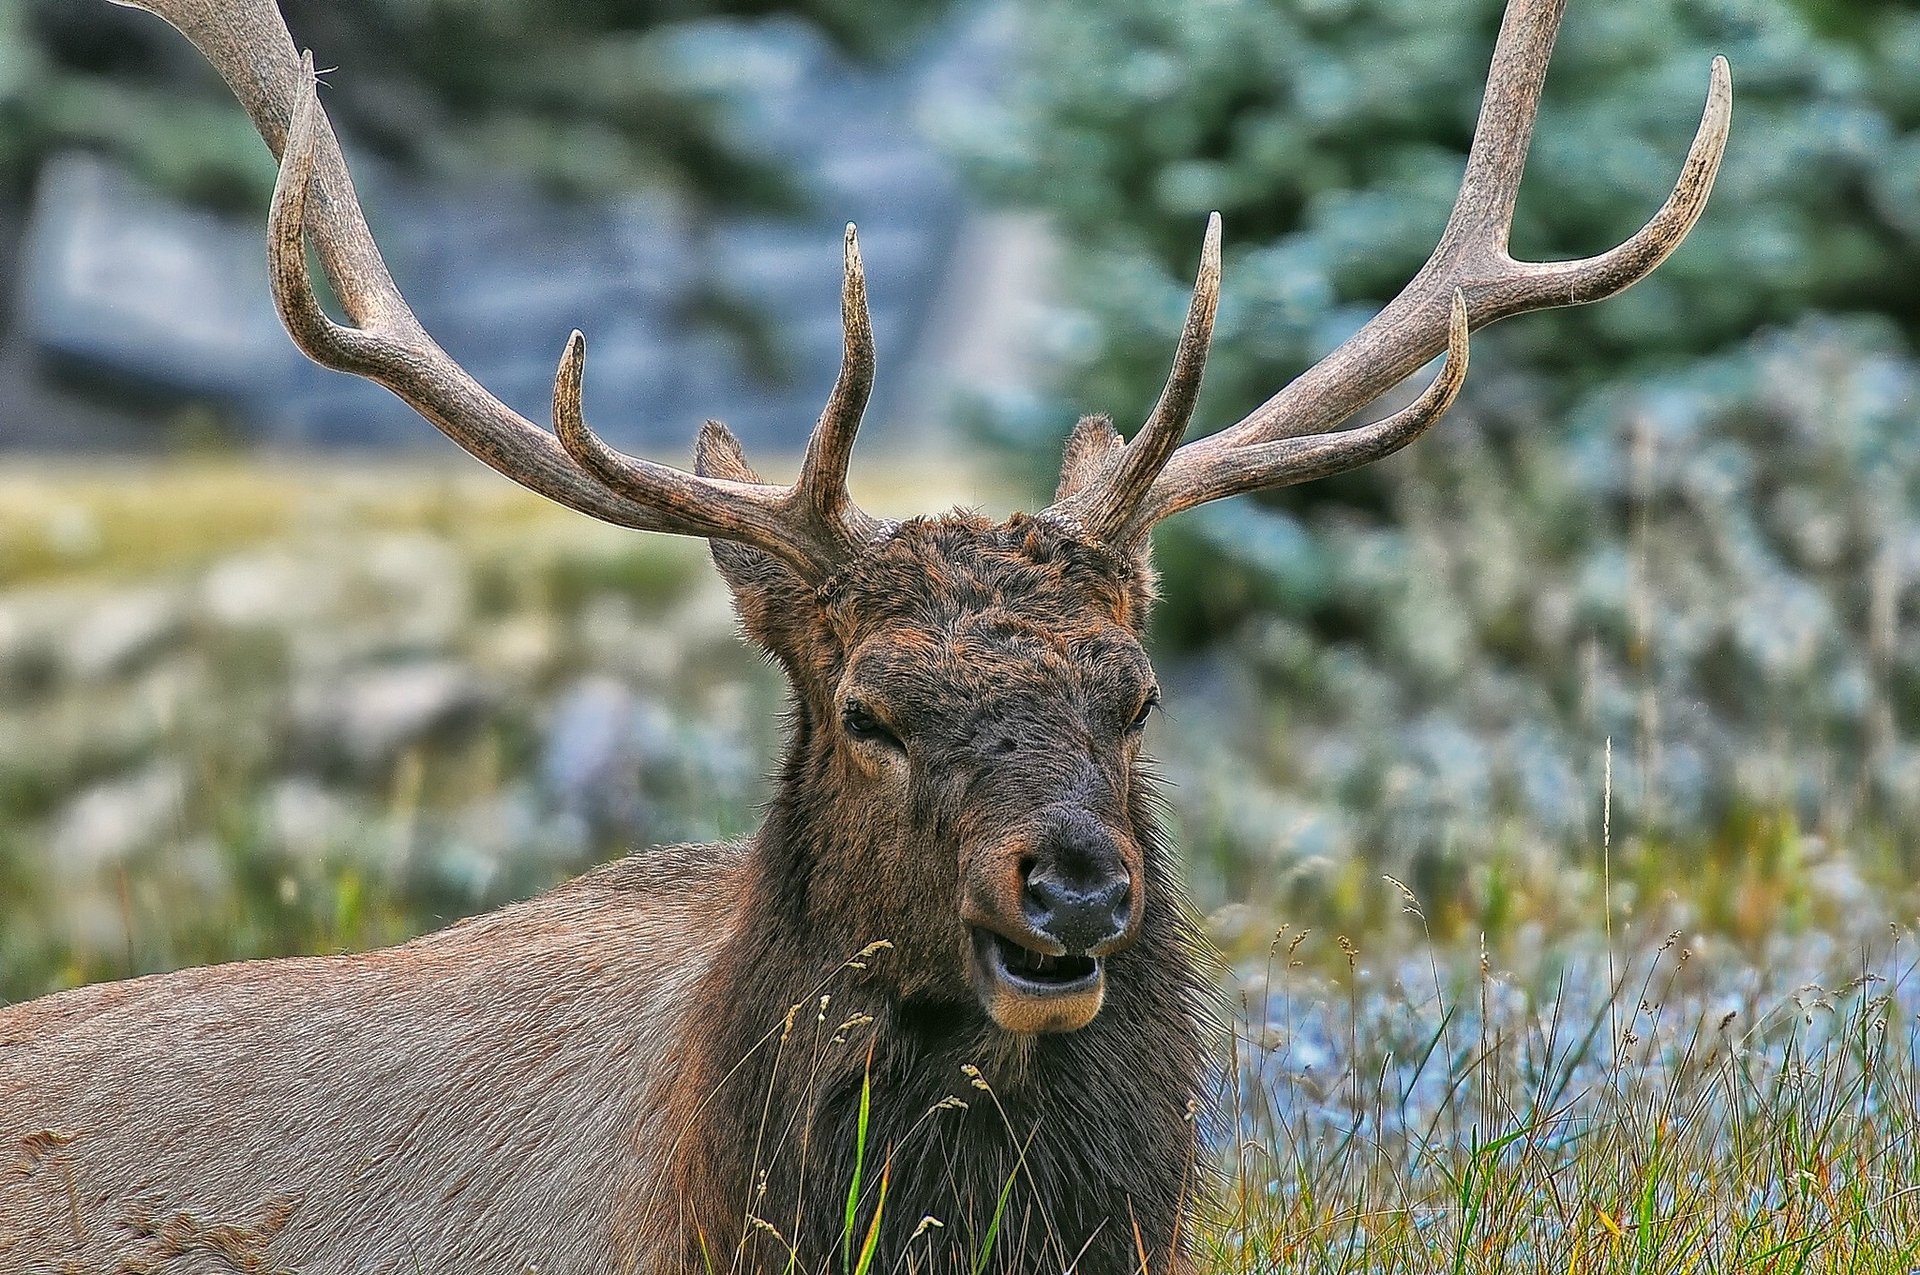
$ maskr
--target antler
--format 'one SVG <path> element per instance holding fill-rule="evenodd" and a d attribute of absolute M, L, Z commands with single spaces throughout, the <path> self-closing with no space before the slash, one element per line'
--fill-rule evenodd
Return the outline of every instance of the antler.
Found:
<path fill-rule="evenodd" d="M 568 341 L 556 379 L 553 434 L 509 409 L 463 370 L 426 334 L 391 278 L 368 228 L 333 131 L 317 99 L 311 54 L 298 55 L 273 0 L 138 0 L 129 5 L 151 11 L 181 31 L 220 72 L 281 164 L 268 223 L 269 263 L 276 306 L 297 346 L 319 364 L 380 382 L 479 460 L 541 495 L 602 520 L 627 527 L 741 541 L 776 555 L 810 580 L 821 580 L 885 527 L 852 504 L 844 486 L 849 455 L 873 378 L 873 342 L 854 227 L 847 227 L 843 294 L 844 354 L 838 381 L 809 443 L 800 478 L 790 486 L 704 477 L 613 451 L 586 426 L 580 410 L 585 339 L 576 330 Z M 338 324 L 321 308 L 308 272 L 304 245 L 309 238 L 352 326 Z"/>
<path fill-rule="evenodd" d="M 1511 257 L 1508 238 L 1547 66 L 1567 0 L 1510 0 L 1502 24 L 1459 196 L 1434 253 L 1406 288 L 1362 329 L 1238 423 L 1174 451 L 1199 388 L 1218 287 L 1218 219 L 1210 218 L 1199 281 L 1168 385 L 1148 425 L 1104 466 L 1101 480 L 1062 494 L 1049 512 L 1117 543 L 1134 544 L 1155 522 L 1178 511 L 1226 496 L 1329 476 L 1383 457 L 1416 439 L 1450 407 L 1466 373 L 1468 331 L 1523 312 L 1601 300 L 1644 278 L 1676 249 L 1702 214 L 1725 149 L 1730 126 L 1732 78 L 1725 58 L 1715 57 L 1703 116 L 1678 182 L 1663 206 L 1637 234 L 1605 254 L 1574 261 L 1527 264 Z M 1341 424 L 1444 349 L 1448 359 L 1437 380 L 1409 407 L 1377 423 L 1341 431 Z"/>

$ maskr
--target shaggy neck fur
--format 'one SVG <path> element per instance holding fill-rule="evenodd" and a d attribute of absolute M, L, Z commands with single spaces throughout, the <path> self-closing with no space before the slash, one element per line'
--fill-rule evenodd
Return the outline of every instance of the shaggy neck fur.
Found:
<path fill-rule="evenodd" d="M 805 1272 L 851 1269 L 879 1214 L 872 1270 L 969 1271 L 994 1234 L 988 1270 L 1014 1272 L 1073 1269 L 1093 1275 L 1138 1271 L 1142 1246 L 1155 1271 L 1184 1264 L 1180 1224 L 1196 1191 L 1196 1106 L 1201 1095 L 1203 987 L 1183 901 L 1143 798 L 1133 812 L 1148 857 L 1154 905 L 1139 943 L 1111 960 L 1107 1004 L 1089 1028 L 1065 1035 L 1017 1037 L 997 1029 L 971 997 L 916 992 L 901 965 L 914 955 L 893 948 L 858 956 L 899 918 L 858 911 L 828 865 L 861 863 L 871 845 L 851 844 L 822 781 L 831 753 L 803 708 L 783 768 L 783 783 L 753 850 L 737 931 L 704 977 L 699 1021 L 687 1023 L 662 1125 L 664 1168 L 646 1194 L 635 1252 L 679 1254 L 682 1271 L 795 1269 Z M 860 1184 L 849 1229 L 847 1202 L 856 1175 Z"/>

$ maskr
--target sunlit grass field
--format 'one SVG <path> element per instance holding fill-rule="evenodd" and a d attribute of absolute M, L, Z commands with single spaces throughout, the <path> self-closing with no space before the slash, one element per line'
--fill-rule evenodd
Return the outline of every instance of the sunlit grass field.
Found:
<path fill-rule="evenodd" d="M 290 463 L 19 471 L 0 479 L 0 998 L 203 961 L 381 945 L 547 886 L 597 861 L 650 843 L 749 831 L 778 729 L 778 679 L 736 639 L 724 595 L 696 543 L 602 528 L 473 469 L 377 471 Z M 1199 1111 L 1219 1172 L 1195 1172 L 1200 1267 L 1231 1272 L 1906 1272 L 1920 1266 L 1920 1001 L 1916 890 L 1892 844 L 1833 845 L 1767 810 L 1748 811 L 1708 845 L 1615 841 L 1599 791 L 1591 846 L 1550 866 L 1491 847 L 1475 856 L 1472 901 L 1432 899 L 1364 864 L 1334 864 L 1305 895 L 1223 856 L 1209 831 L 1204 781 L 1174 767 L 1173 813 L 1222 967 L 1218 1100 Z M 960 476 L 906 470 L 873 504 L 938 509 Z M 1176 760 L 1210 730 L 1176 704 L 1149 744 Z M 1181 669 L 1161 668 L 1176 701 Z"/>

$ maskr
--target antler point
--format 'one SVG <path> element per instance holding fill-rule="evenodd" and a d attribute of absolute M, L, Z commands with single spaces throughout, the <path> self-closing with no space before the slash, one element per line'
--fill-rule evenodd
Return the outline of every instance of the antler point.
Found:
<path fill-rule="evenodd" d="M 850 296 L 857 289 L 864 297 L 864 269 L 863 260 L 854 226 L 849 222 L 846 232 L 844 243 L 844 273 L 845 287 Z"/>
<path fill-rule="evenodd" d="M 552 407 L 553 430 L 575 459 L 588 463 L 582 451 L 598 441 L 585 421 L 582 403 L 585 350 L 585 340 L 582 332 L 574 328 L 566 342 L 555 378 Z"/>

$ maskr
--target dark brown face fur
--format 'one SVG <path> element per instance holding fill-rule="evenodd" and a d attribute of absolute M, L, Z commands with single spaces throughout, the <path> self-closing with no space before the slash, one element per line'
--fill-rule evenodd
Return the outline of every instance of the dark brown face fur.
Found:
<path fill-rule="evenodd" d="M 973 996 L 1003 1030 L 1025 1034 L 1077 1030 L 1095 1019 L 1105 995 L 1105 959 L 1133 944 L 1152 905 L 1137 827 L 1142 808 L 1136 765 L 1140 733 L 1159 695 L 1139 637 L 1152 590 L 1144 564 L 1084 543 L 1047 521 L 1020 515 L 1002 525 L 958 513 L 910 522 L 822 589 L 809 588 L 764 555 L 726 544 L 714 550 L 751 634 L 786 665 L 796 695 L 797 735 L 785 786 L 834 801 L 837 845 L 813 847 L 811 862 L 796 865 L 794 905 L 811 928 L 892 941 L 898 996 L 948 1001 Z"/>

